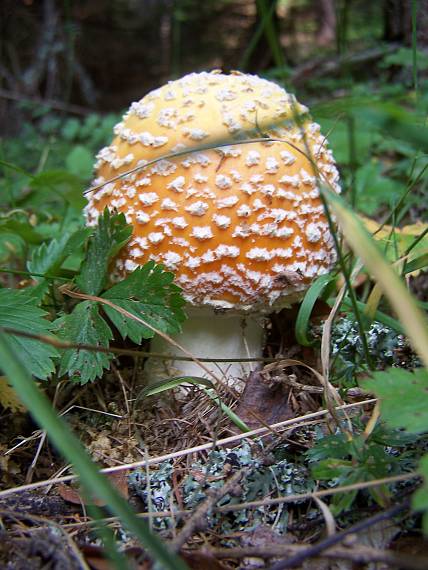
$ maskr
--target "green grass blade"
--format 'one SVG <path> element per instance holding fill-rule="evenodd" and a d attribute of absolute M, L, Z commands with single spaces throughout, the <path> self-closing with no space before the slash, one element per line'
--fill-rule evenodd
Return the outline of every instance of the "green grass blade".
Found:
<path fill-rule="evenodd" d="M 121 520 L 124 525 L 137 537 L 153 558 L 161 564 L 163 568 L 170 570 L 187 570 L 187 565 L 177 556 L 170 552 L 157 536 L 151 534 L 145 522 L 139 519 L 128 504 L 110 483 L 107 478 L 100 474 L 97 467 L 91 460 L 89 456 L 79 441 L 69 429 L 64 421 L 56 415 L 49 401 L 39 389 L 20 362 L 18 357 L 11 349 L 6 335 L 0 329 L 0 359 L 3 371 L 21 399 L 41 428 L 47 432 L 50 439 L 57 449 L 74 467 L 81 479 L 82 486 L 89 495 L 98 497 L 108 505 L 108 509 Z"/>
<path fill-rule="evenodd" d="M 324 211 L 327 219 L 328 225 L 334 244 L 338 260 L 337 264 L 341 271 L 344 279 L 349 297 L 353 307 L 353 310 L 360 336 L 363 350 L 367 364 L 370 369 L 374 368 L 371 355 L 369 349 L 363 318 L 358 307 L 357 302 L 356 294 L 352 285 L 351 278 L 351 270 L 345 258 L 337 231 L 336 225 L 332 218 L 326 198 L 323 194 L 328 191 L 328 187 L 321 195 L 321 199 L 324 207 Z M 324 352 L 323 346 L 321 346 L 321 351 Z"/>
<path fill-rule="evenodd" d="M 203 392 L 214 401 L 215 401 L 225 415 L 243 432 L 247 432 L 251 431 L 250 427 L 233 411 L 230 407 L 223 403 L 220 397 L 214 390 L 210 390 L 202 387 Z"/>
<path fill-rule="evenodd" d="M 428 253 L 419 256 L 406 264 L 405 269 L 405 274 L 411 273 L 414 271 L 428 267 Z"/>
<path fill-rule="evenodd" d="M 311 346 L 315 343 L 309 339 L 307 335 L 308 331 L 310 317 L 314 306 L 317 300 L 325 288 L 334 278 L 334 276 L 330 274 L 325 274 L 315 280 L 307 292 L 300 306 L 295 325 L 295 335 L 298 343 L 303 346 Z"/>
<path fill-rule="evenodd" d="M 0 166 L 2 166 L 9 169 L 24 175 L 30 178 L 33 178 L 33 175 L 22 168 L 14 164 L 0 159 Z"/>
<path fill-rule="evenodd" d="M 261 37 L 264 32 L 267 22 L 272 18 L 275 7 L 275 3 L 272 4 L 264 13 L 261 20 L 242 57 L 238 67 L 241 71 L 245 71 L 248 65 L 249 60 L 257 45 Z"/>
<path fill-rule="evenodd" d="M 341 198 L 328 189 L 324 188 L 323 192 L 336 216 L 342 231 L 349 245 L 363 261 L 365 265 L 381 288 L 395 311 L 410 341 L 426 367 L 428 367 L 428 323 L 425 316 L 407 289 L 397 273 L 385 259 L 376 244 L 355 214 L 349 210 Z"/>
<path fill-rule="evenodd" d="M 139 395 L 137 400 L 164 392 L 175 388 L 181 385 L 186 384 L 198 385 L 204 386 L 207 388 L 212 388 L 214 387 L 213 383 L 209 380 L 205 378 L 199 377 L 184 376 L 180 376 L 158 381 L 151 384 L 142 390 Z"/>
<path fill-rule="evenodd" d="M 275 65 L 281 69 L 284 67 L 285 63 L 281 44 L 273 22 L 273 16 L 274 10 L 270 10 L 265 0 L 256 0 L 264 25 L 264 30 Z"/>
<path fill-rule="evenodd" d="M 218 405 L 222 411 L 242 432 L 246 432 L 250 431 L 249 426 L 236 414 L 233 411 L 230 407 L 223 403 L 219 395 L 216 393 L 214 384 L 209 380 L 203 377 L 181 376 L 159 381 L 147 387 L 141 392 L 137 399 L 138 400 L 142 398 L 161 393 L 168 390 L 172 389 L 184 384 L 192 384 L 200 387 L 202 391 Z"/>
<path fill-rule="evenodd" d="M 85 496 L 84 499 L 86 506 L 87 514 L 97 523 L 93 527 L 94 531 L 102 541 L 105 556 L 113 566 L 115 570 L 132 570 L 125 554 L 118 549 L 113 530 L 104 520 L 104 513 L 102 509 L 97 506 L 90 503 L 90 498 Z"/>
<path fill-rule="evenodd" d="M 413 84 L 417 98 L 418 92 L 418 76 L 417 53 L 417 16 L 418 0 L 412 0 L 412 11 L 411 15 L 412 23 L 412 66 Z"/>

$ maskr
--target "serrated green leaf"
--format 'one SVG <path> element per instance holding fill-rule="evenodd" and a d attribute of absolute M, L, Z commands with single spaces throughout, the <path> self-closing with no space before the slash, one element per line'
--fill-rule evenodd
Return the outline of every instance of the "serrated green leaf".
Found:
<path fill-rule="evenodd" d="M 111 330 L 99 313 L 99 308 L 96 303 L 89 301 L 83 301 L 76 306 L 71 314 L 62 317 L 53 323 L 59 337 L 63 340 L 75 343 L 95 345 L 105 348 L 109 346 L 109 342 L 113 336 Z M 62 375 L 67 374 L 83 384 L 93 380 L 102 375 L 103 369 L 108 368 L 112 355 L 100 352 L 71 349 L 62 350 L 59 373 Z"/>
<path fill-rule="evenodd" d="M 424 369 L 417 369 L 412 372 L 397 368 L 392 368 L 386 371 L 373 373 L 371 380 L 367 380 L 363 384 L 364 389 L 375 394 L 381 401 L 381 409 L 382 417 L 391 427 L 401 427 L 412 433 L 419 433 L 428 431 L 428 372 Z"/>
<path fill-rule="evenodd" d="M 39 283 L 33 286 L 29 286 L 26 290 L 31 296 L 34 300 L 39 307 L 47 294 L 48 294 L 50 287 L 49 281 L 43 278 Z"/>
<path fill-rule="evenodd" d="M 8 327 L 35 334 L 45 335 L 49 333 L 50 323 L 45 317 L 47 313 L 36 306 L 36 302 L 28 292 L 8 289 L 1 289 L 0 294 L 0 327 Z M 35 339 L 31 339 L 13 335 L 8 335 L 10 344 L 15 352 L 20 355 L 20 360 L 30 374 L 43 380 L 49 377 L 54 370 L 54 364 L 52 359 L 60 355 L 54 347 Z"/>
<path fill-rule="evenodd" d="M 77 230 L 77 231 L 71 234 L 67 233 L 58 239 L 53 239 L 48 243 L 44 243 L 34 250 L 31 259 L 27 264 L 28 271 L 40 274 L 55 274 L 66 258 L 80 248 L 91 230 L 86 228 Z"/>
<path fill-rule="evenodd" d="M 336 516 L 345 511 L 349 510 L 357 496 L 358 491 L 349 491 L 346 493 L 341 493 L 334 495 L 330 507 L 332 514 Z M 358 483 L 358 480 L 355 476 L 352 481 L 349 482 L 349 484 Z"/>
<path fill-rule="evenodd" d="M 353 471 L 353 465 L 352 461 L 348 460 L 338 459 L 325 459 L 318 462 L 312 469 L 312 473 L 315 479 L 327 480 L 339 477 L 344 477 Z"/>
<path fill-rule="evenodd" d="M 362 434 L 351 437 L 339 432 L 338 434 L 324 437 L 315 443 L 315 447 L 306 453 L 311 461 L 318 461 L 311 466 L 312 475 L 315 479 L 328 480 L 333 480 L 340 485 L 350 485 L 358 482 L 384 478 L 396 470 L 397 459 L 386 452 L 384 444 L 373 441 L 368 441 Z M 332 507 L 335 515 L 350 507 L 356 496 L 356 491 L 352 493 L 340 493 L 333 498 Z M 382 505 L 389 492 L 386 485 L 377 490 L 373 489 L 369 491 L 375 501 Z"/>
<path fill-rule="evenodd" d="M 174 275 L 160 266 L 151 261 L 137 269 L 124 280 L 114 286 L 101 296 L 121 308 L 142 319 L 155 328 L 167 334 L 174 334 L 180 332 L 181 324 L 186 317 L 182 309 L 185 302 L 180 293 L 180 288 L 173 284 Z M 141 342 L 142 338 L 152 338 L 155 333 L 148 327 L 129 318 L 113 308 L 105 305 L 104 310 L 119 331 L 123 338 L 128 337 L 137 344 Z"/>
<path fill-rule="evenodd" d="M 62 238 L 52 240 L 48 243 L 43 243 L 33 251 L 31 260 L 27 264 L 27 269 L 31 272 L 39 274 L 44 274 L 50 272 L 60 264 L 63 259 L 62 254 L 64 246 L 68 236 L 63 236 Z"/>
<path fill-rule="evenodd" d="M 81 228 L 71 234 L 67 240 L 64 247 L 64 254 L 67 256 L 75 254 L 76 250 L 79 249 L 91 233 L 90 228 Z"/>
<path fill-rule="evenodd" d="M 107 279 L 108 269 L 109 263 L 112 258 L 129 239 L 132 232 L 131 226 L 127 225 L 124 214 L 119 214 L 111 215 L 107 207 L 98 219 L 98 224 L 93 235 L 89 238 L 87 254 L 81 268 L 80 274 L 76 280 L 76 284 L 82 292 L 91 295 L 98 295 L 105 286 Z"/>
<path fill-rule="evenodd" d="M 326 459 L 341 459 L 350 454 L 350 445 L 346 434 L 342 433 L 332 435 L 326 436 L 316 441 L 314 447 L 307 451 L 306 455 L 310 461 L 320 461 Z"/>
<path fill-rule="evenodd" d="M 370 437 L 373 442 L 380 444 L 386 447 L 399 447 L 404 448 L 414 443 L 418 440 L 418 435 L 408 433 L 403 430 L 389 427 L 385 422 L 379 422 L 375 427 Z"/>

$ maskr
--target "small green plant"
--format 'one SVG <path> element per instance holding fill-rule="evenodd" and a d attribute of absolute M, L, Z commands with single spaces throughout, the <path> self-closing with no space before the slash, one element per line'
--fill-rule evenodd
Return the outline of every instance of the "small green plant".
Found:
<path fill-rule="evenodd" d="M 375 373 L 371 380 L 367 380 L 364 384 L 365 389 L 376 394 L 380 398 L 382 415 L 389 426 L 403 428 L 406 433 L 418 436 L 428 432 L 428 373 L 426 369 L 418 369 L 411 372 L 400 369 L 390 369 L 384 372 Z M 413 495 L 413 506 L 415 510 L 423 512 L 423 522 L 424 530 L 428 535 L 428 453 L 422 457 L 419 466 L 419 470 L 424 480 L 424 485 Z"/>
<path fill-rule="evenodd" d="M 306 453 L 312 468 L 312 474 L 315 479 L 324 480 L 339 486 L 350 485 L 363 481 L 369 481 L 385 478 L 406 470 L 410 470 L 415 463 L 414 457 L 409 454 L 404 453 L 398 456 L 398 450 L 413 442 L 415 438 L 395 430 L 387 429 L 382 425 L 378 425 L 368 437 L 362 430 L 360 422 L 355 422 L 355 431 L 352 435 L 344 431 L 331 435 L 324 436 L 320 434 L 315 446 Z M 331 507 L 334 514 L 339 514 L 350 509 L 357 497 L 358 490 L 333 495 Z M 372 499 L 382 506 L 385 506 L 392 493 L 386 484 L 376 488 L 371 488 L 368 492 Z"/>
<path fill-rule="evenodd" d="M 46 247 L 52 247 L 49 240 L 58 240 L 64 245 L 65 234 L 71 236 L 73 232 L 82 227 L 82 210 L 86 202 L 82 191 L 91 178 L 94 154 L 110 139 L 112 129 L 117 120 L 115 115 L 103 116 L 92 114 L 83 119 L 63 119 L 34 107 L 33 112 L 34 122 L 25 123 L 19 136 L 9 139 L 0 139 L 0 264 L 2 269 L 10 265 L 15 269 L 17 264 L 24 265 L 31 257 L 34 246 L 42 244 Z M 72 269 L 77 269 L 82 258 L 76 259 Z M 32 266 L 31 271 L 37 270 Z"/>
<path fill-rule="evenodd" d="M 30 290 L 0 289 L 0 304 L 2 308 L 0 315 L 0 327 L 11 328 L 40 335 L 46 335 L 50 333 L 51 324 L 46 318 L 48 313 L 37 306 L 37 299 L 31 295 Z M 39 340 L 10 334 L 9 343 L 12 349 L 20 355 L 22 364 L 36 379 L 47 379 L 55 370 L 54 359 L 59 356 L 59 350 Z"/>
<path fill-rule="evenodd" d="M 0 326 L 40 335 L 50 334 L 53 338 L 75 344 L 90 345 L 107 349 L 113 337 L 112 323 L 123 338 L 129 338 L 138 345 L 143 338 L 153 338 L 156 329 L 168 334 L 178 333 L 185 318 L 183 310 L 184 301 L 177 286 L 173 284 L 173 274 L 150 262 L 137 269 L 119 283 L 108 288 L 108 275 L 110 262 L 131 236 L 131 227 L 127 225 L 123 214 L 111 215 L 107 209 L 100 217 L 94 230 L 81 229 L 59 240 L 53 239 L 47 244 L 43 243 L 34 250 L 28 266 L 29 273 L 36 272 L 37 284 L 20 291 L 11 289 L 0 289 L 0 299 L 4 308 L 0 316 Z M 111 361 L 112 354 L 75 348 L 57 350 L 39 340 L 12 335 L 11 340 L 24 356 L 23 364 L 36 378 L 45 379 L 55 371 L 55 361 L 59 363 L 58 375 L 66 375 L 83 384 L 100 377 Z M 75 272 L 72 281 L 80 293 L 87 296 L 70 307 L 65 303 L 52 323 L 47 319 L 48 313 L 39 306 L 54 306 L 58 299 L 58 290 L 49 286 L 54 279 L 61 276 L 63 264 L 79 244 L 84 246 L 80 268 Z M 132 320 L 133 315 L 141 320 Z"/>

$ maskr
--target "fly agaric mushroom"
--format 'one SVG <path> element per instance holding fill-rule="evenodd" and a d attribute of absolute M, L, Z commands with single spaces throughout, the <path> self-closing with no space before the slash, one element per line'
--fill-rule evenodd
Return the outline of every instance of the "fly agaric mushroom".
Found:
<path fill-rule="evenodd" d="M 160 263 L 173 272 L 187 302 L 189 318 L 178 341 L 196 356 L 207 358 L 244 358 L 261 356 L 264 336 L 263 316 L 297 301 L 314 278 L 329 271 L 335 261 L 334 246 L 320 196 L 314 164 L 321 178 L 339 193 L 338 172 L 319 126 L 307 117 L 307 108 L 276 84 L 255 76 L 238 73 L 203 72 L 191 74 L 167 84 L 134 103 L 114 130 L 113 143 L 99 152 L 95 167 L 97 176 L 88 194 L 87 224 L 94 224 L 105 207 L 123 212 L 134 228 L 132 238 L 116 260 L 114 271 L 117 278 L 150 260 Z M 173 361 L 168 373 L 199 376 L 204 372 L 193 362 Z M 233 378 L 249 371 L 249 366 L 237 364 L 211 365 L 212 370 Z M 176 355 L 180 351 L 156 337 L 151 348 Z M 153 379 L 165 377 L 165 370 L 152 363 L 149 368 Z M 244 142 L 262 136 L 280 141 Z M 137 167 L 142 167 L 122 177 L 117 176 Z M 181 156 L 161 158 L 176 152 Z M 227 139 L 228 146 L 217 146 Z M 193 152 L 196 146 L 206 149 Z M 295 120 L 296 114 L 300 117 L 298 126 Z"/>

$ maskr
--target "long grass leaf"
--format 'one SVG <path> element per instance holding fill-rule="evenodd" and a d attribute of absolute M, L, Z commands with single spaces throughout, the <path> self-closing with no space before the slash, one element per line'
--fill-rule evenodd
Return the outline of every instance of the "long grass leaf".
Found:
<path fill-rule="evenodd" d="M 412 0 L 411 18 L 412 20 L 412 65 L 413 85 L 417 97 L 418 91 L 418 76 L 417 53 L 417 18 L 418 0 Z"/>
<path fill-rule="evenodd" d="M 110 511 L 121 519 L 123 524 L 137 537 L 153 558 L 161 564 L 165 569 L 174 570 L 187 570 L 187 565 L 177 556 L 171 553 L 158 537 L 150 533 L 144 521 L 140 520 L 128 504 L 104 476 L 100 474 L 97 467 L 92 461 L 77 438 L 72 434 L 64 421 L 58 417 L 52 408 L 49 401 L 38 388 L 19 360 L 19 358 L 10 347 L 7 336 L 0 329 L 0 359 L 3 370 L 24 404 L 28 409 L 36 421 L 48 434 L 52 442 L 61 454 L 72 464 L 79 475 L 83 486 L 87 493 L 95 496 L 105 501 Z"/>
<path fill-rule="evenodd" d="M 282 48 L 273 20 L 274 10 L 270 11 L 266 0 L 256 0 L 256 3 L 262 17 L 264 30 L 269 47 L 275 64 L 278 68 L 283 69 L 285 64 Z M 277 2 L 273 2 L 274 6 Z"/>
<path fill-rule="evenodd" d="M 295 335 L 298 343 L 303 346 L 311 346 L 315 343 L 308 338 L 308 332 L 309 320 L 314 306 L 317 300 L 325 288 L 334 278 L 334 276 L 330 274 L 325 274 L 316 279 L 312 284 L 306 294 L 300 306 L 295 325 Z"/>
<path fill-rule="evenodd" d="M 238 415 L 234 413 L 232 409 L 223 402 L 215 390 L 215 385 L 210 381 L 205 378 L 188 376 L 181 376 L 159 381 L 154 383 L 143 390 L 137 399 L 146 397 L 161 393 L 168 390 L 173 389 L 181 385 L 191 384 L 197 386 L 199 386 L 202 391 L 217 404 L 224 414 L 243 432 L 249 432 L 250 428 Z"/>
<path fill-rule="evenodd" d="M 424 363 L 428 368 L 428 321 L 396 272 L 385 259 L 378 247 L 356 215 L 347 207 L 342 199 L 331 191 L 324 188 L 324 194 L 336 216 L 342 231 L 349 245 L 362 260 L 384 292 L 395 311 L 414 348 Z"/>

